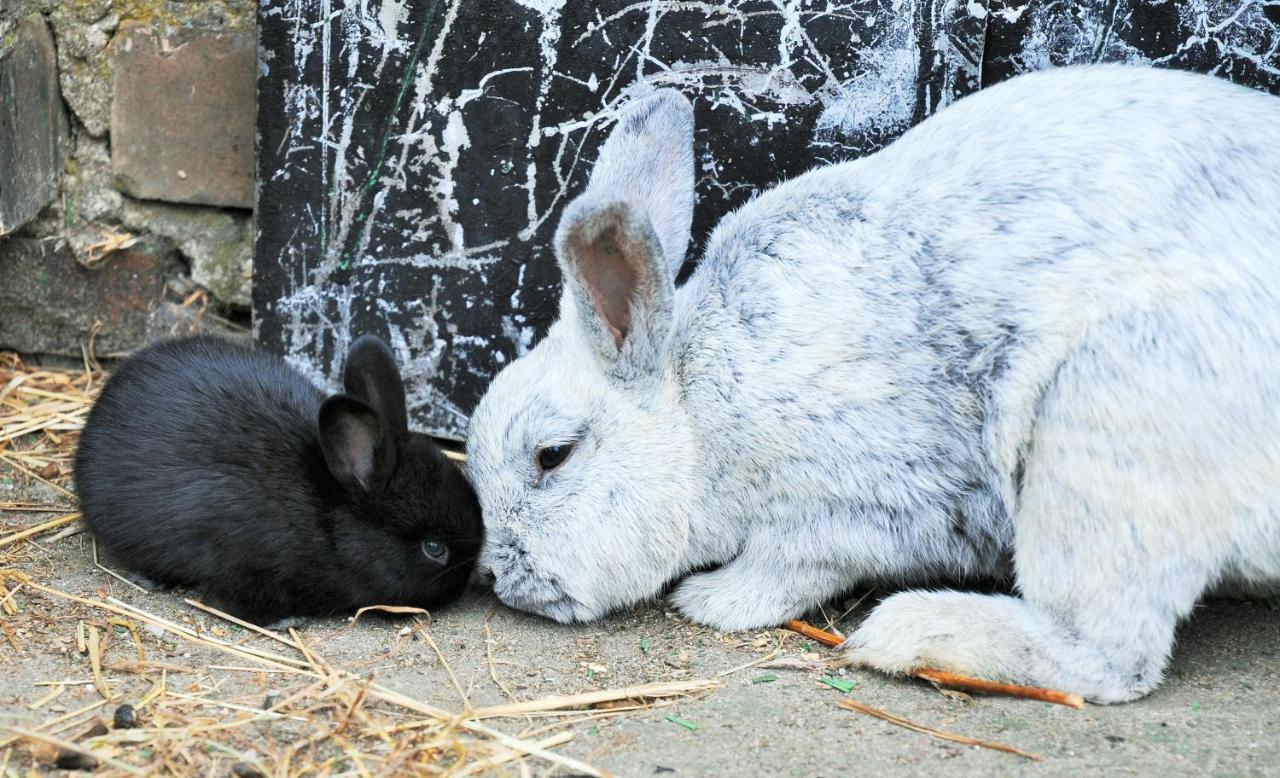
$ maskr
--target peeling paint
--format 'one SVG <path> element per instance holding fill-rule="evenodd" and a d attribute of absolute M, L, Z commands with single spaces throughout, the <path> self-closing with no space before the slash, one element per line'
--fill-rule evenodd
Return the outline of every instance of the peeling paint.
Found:
<path fill-rule="evenodd" d="M 599 143 L 622 105 L 657 88 L 676 87 L 694 102 L 697 118 L 698 203 L 693 253 L 717 219 L 761 188 L 825 162 L 852 158 L 874 151 L 940 108 L 981 87 L 1027 70 L 1075 62 L 1113 60 L 1201 70 L 1280 92 L 1280 33 L 1263 0 L 1047 0 L 1035 3 L 992 0 L 737 0 L 713 3 L 678 0 L 361 0 L 287 0 L 261 4 L 260 191 L 255 287 L 255 333 L 319 380 L 336 382 L 345 346 L 358 331 L 387 336 L 404 364 L 416 425 L 449 438 L 464 435 L 468 412 L 493 373 L 530 348 L 554 317 L 560 284 L 549 244 L 559 212 L 584 182 Z"/>

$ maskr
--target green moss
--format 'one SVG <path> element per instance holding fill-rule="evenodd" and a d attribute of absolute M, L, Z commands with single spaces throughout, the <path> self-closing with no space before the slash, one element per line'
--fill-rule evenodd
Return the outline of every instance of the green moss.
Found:
<path fill-rule="evenodd" d="M 221 300 L 228 301 L 237 299 L 245 294 L 248 288 L 249 279 L 245 277 L 244 244 L 236 241 L 218 242 L 206 260 L 202 263 L 203 279 L 212 293 Z"/>

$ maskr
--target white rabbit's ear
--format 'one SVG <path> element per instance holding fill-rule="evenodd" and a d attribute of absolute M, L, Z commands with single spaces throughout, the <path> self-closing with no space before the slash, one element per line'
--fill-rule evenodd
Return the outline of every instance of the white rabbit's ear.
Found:
<path fill-rule="evenodd" d="M 661 90 L 628 106 L 602 148 L 586 190 L 565 209 L 554 241 L 566 285 L 560 318 L 574 321 L 604 359 L 612 376 L 625 379 L 653 373 L 664 365 L 671 331 L 675 276 L 683 262 L 690 238 L 694 188 L 692 144 L 693 118 L 691 105 L 675 90 Z"/>
<path fill-rule="evenodd" d="M 593 196 L 602 200 L 625 200 L 641 210 L 661 242 L 669 271 L 674 278 L 683 263 L 690 242 L 695 188 L 693 148 L 694 119 L 692 105 L 679 91 L 663 89 L 631 102 L 623 108 L 609 137 L 600 150 L 584 197 Z"/>
<path fill-rule="evenodd" d="M 599 203 L 581 196 L 568 207 L 557 234 L 557 249 L 565 279 L 565 293 L 561 308 L 561 320 L 573 321 L 603 359 L 610 374 L 623 380 L 653 374 L 664 366 L 671 330 L 674 287 L 660 240 L 647 219 L 624 200 Z"/>

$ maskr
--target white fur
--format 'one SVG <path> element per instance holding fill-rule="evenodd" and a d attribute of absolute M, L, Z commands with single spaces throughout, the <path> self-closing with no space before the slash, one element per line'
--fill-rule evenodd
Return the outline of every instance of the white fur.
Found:
<path fill-rule="evenodd" d="M 670 277 L 686 242 L 692 190 L 692 114 L 674 92 L 659 93 L 619 122 L 586 192 L 567 210 L 556 242 L 567 281 L 561 319 L 535 349 L 497 376 L 471 421 L 468 467 L 484 509 L 488 537 L 483 557 L 505 602 L 564 621 L 587 620 L 648 597 L 685 575 L 670 597 L 683 614 L 724 630 L 773 626 L 861 583 L 1013 576 L 1018 597 L 917 590 L 885 599 L 845 644 L 852 660 L 894 673 L 925 665 L 992 678 L 1066 688 L 1103 702 L 1136 699 L 1159 683 L 1178 622 L 1211 586 L 1267 589 L 1280 574 L 1280 100 L 1201 75 L 1097 65 L 1022 76 L 958 102 L 871 157 L 817 170 L 765 192 L 718 225 L 692 278 L 677 291 Z M 622 296 L 595 279 L 621 256 L 632 257 L 634 284 Z M 577 441 L 567 462 L 545 475 L 534 466 L 538 448 Z"/>

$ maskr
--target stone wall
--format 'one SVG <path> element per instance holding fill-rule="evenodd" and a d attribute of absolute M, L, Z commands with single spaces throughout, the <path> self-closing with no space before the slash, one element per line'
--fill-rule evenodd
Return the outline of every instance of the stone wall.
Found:
<path fill-rule="evenodd" d="M 254 0 L 0 0 L 0 346 L 34 354 L 79 356 L 90 341 L 98 356 L 118 355 L 162 334 L 212 328 L 243 332 L 247 327 L 251 277 L 256 49 Z"/>

